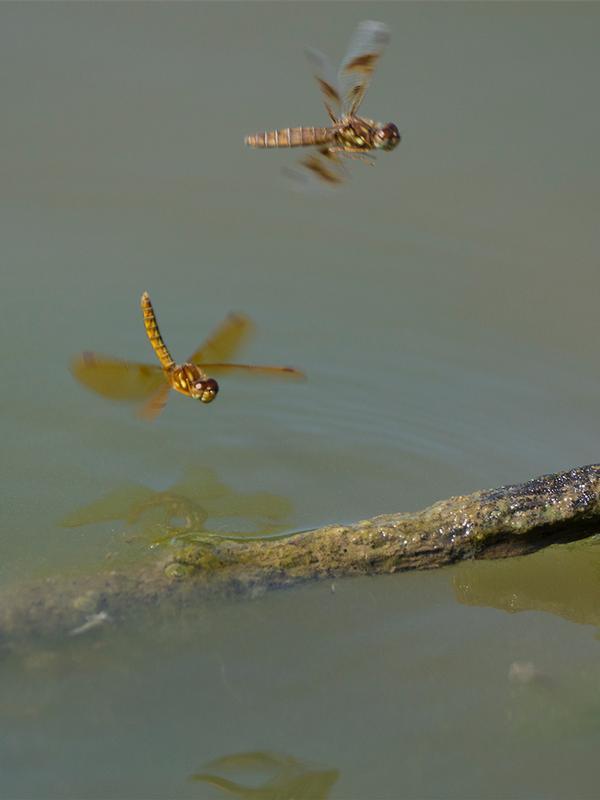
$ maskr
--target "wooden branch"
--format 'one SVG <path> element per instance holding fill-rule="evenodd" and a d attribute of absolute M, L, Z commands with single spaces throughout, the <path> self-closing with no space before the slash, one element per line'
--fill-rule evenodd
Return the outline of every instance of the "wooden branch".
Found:
<path fill-rule="evenodd" d="M 419 512 L 383 515 L 347 526 L 335 525 L 280 538 L 227 539 L 208 534 L 204 539 L 171 552 L 167 559 L 148 561 L 132 571 L 115 571 L 70 579 L 57 577 L 0 598 L 0 637 L 9 638 L 39 634 L 61 634 L 82 635 L 106 622 L 118 620 L 135 608 L 161 603 L 170 596 L 188 602 L 201 596 L 250 592 L 290 586 L 301 581 L 364 574 L 386 574 L 406 570 L 435 568 L 469 558 L 497 558 L 522 555 L 554 543 L 572 541 L 600 532 L 600 465 L 591 465 L 561 473 L 542 476 L 522 484 L 450 498 Z"/>

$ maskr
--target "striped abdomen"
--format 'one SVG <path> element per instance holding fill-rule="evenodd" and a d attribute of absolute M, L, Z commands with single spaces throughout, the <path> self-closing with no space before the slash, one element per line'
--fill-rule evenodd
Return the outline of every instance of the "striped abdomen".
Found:
<path fill-rule="evenodd" d="M 263 132 L 245 137 L 245 144 L 251 147 L 258 148 L 298 147 L 324 144 L 332 141 L 335 131 L 330 127 L 295 127 Z"/>
<path fill-rule="evenodd" d="M 148 293 L 144 292 L 141 298 L 141 306 L 143 313 L 146 332 L 154 350 L 163 368 L 170 369 L 175 363 L 164 342 L 160 333 L 155 315 Z"/>

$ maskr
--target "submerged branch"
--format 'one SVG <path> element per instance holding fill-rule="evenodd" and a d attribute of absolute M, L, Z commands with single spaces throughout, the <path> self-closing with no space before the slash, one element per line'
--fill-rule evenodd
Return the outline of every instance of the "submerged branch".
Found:
<path fill-rule="evenodd" d="M 104 622 L 119 619 L 132 609 L 157 604 L 170 596 L 189 601 L 201 595 L 248 592 L 288 586 L 307 580 L 363 574 L 387 574 L 405 570 L 434 568 L 471 558 L 498 558 L 521 555 L 555 543 L 572 541 L 600 532 L 600 465 L 590 465 L 562 473 L 543 476 L 522 484 L 450 498 L 419 512 L 383 515 L 350 525 L 334 525 L 280 538 L 228 539 L 208 535 L 169 554 L 168 559 L 154 560 L 129 571 L 114 571 L 69 580 L 57 577 L 0 599 L 0 634 L 10 637 L 35 633 L 70 633 L 75 636 Z"/>

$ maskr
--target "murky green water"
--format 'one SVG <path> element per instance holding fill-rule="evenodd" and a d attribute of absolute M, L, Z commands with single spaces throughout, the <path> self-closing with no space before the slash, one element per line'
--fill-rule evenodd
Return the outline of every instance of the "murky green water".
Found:
<path fill-rule="evenodd" d="M 208 513 L 206 529 L 217 531 L 293 530 L 427 505 L 435 499 L 597 461 L 600 370 L 598 362 L 600 118 L 598 100 L 600 9 L 592 4 L 30 4 L 0 6 L 2 302 L 4 394 L 1 420 L 4 461 L 0 578 L 5 590 L 33 578 L 136 558 L 156 542 L 164 508 L 143 502 L 175 494 Z M 249 787 L 271 782 L 273 797 L 392 798 L 596 797 L 600 722 L 600 546 L 587 542 L 511 562 L 469 564 L 439 572 L 325 584 L 239 602 L 212 603 L 177 614 L 160 608 L 127 626 L 104 625 L 79 636 L 5 655 L 2 667 L 0 793 L 6 798 L 219 798 L 223 791 L 191 776 L 208 773 Z M 404 141 L 372 169 L 356 163 L 347 191 L 331 196 L 290 194 L 279 175 L 295 154 L 246 151 L 241 137 L 258 129 L 324 121 L 318 94 L 303 60 L 302 47 L 311 43 L 338 58 L 355 23 L 367 17 L 388 22 L 394 35 L 364 104 L 365 114 L 398 122 Z M 70 356 L 86 348 L 130 359 L 151 360 L 137 300 L 148 289 L 175 357 L 184 358 L 229 310 L 243 310 L 259 324 L 247 360 L 300 366 L 310 377 L 302 386 L 224 380 L 218 401 L 206 408 L 176 396 L 153 427 L 137 421 L 131 409 L 88 394 L 66 369 Z"/>

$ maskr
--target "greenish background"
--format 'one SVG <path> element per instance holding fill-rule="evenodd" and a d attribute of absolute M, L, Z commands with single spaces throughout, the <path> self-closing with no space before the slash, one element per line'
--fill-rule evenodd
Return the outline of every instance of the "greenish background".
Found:
<path fill-rule="evenodd" d="M 133 483 L 161 492 L 206 466 L 235 494 L 270 492 L 294 508 L 282 521 L 288 531 L 424 506 L 440 498 L 598 461 L 598 337 L 600 206 L 599 7 L 591 3 L 448 4 L 442 3 L 163 3 L 0 4 L 0 211 L 2 282 L 2 504 L 0 582 L 7 590 L 31 579 L 145 553 L 151 540 L 117 520 L 69 529 L 60 524 L 77 510 Z M 119 631 L 110 626 L 27 655 L 7 654 L 2 663 L 0 791 L 6 798 L 219 798 L 219 790 L 188 779 L 212 759 L 246 751 L 278 751 L 340 772 L 332 798 L 596 797 L 600 738 L 599 665 L 600 552 L 591 542 L 525 560 L 368 580 L 355 580 L 190 610 L 178 616 L 157 614 Z M 308 43 L 339 59 L 354 25 L 366 17 L 390 24 L 392 37 L 362 109 L 366 116 L 397 122 L 404 140 L 394 154 L 381 153 L 373 170 L 357 163 L 346 190 L 332 195 L 291 194 L 279 173 L 298 153 L 246 151 L 242 136 L 266 128 L 322 123 L 326 118 L 301 50 Z M 183 359 L 229 310 L 246 311 L 259 325 L 247 360 L 300 366 L 310 377 L 303 385 L 224 380 L 218 401 L 206 408 L 175 396 L 155 426 L 140 423 L 129 408 L 86 393 L 68 374 L 68 358 L 85 348 L 136 360 L 152 360 L 137 302 L 143 289 L 150 292 L 173 355 Z M 513 662 L 534 664 L 531 680 L 509 679 Z"/>

